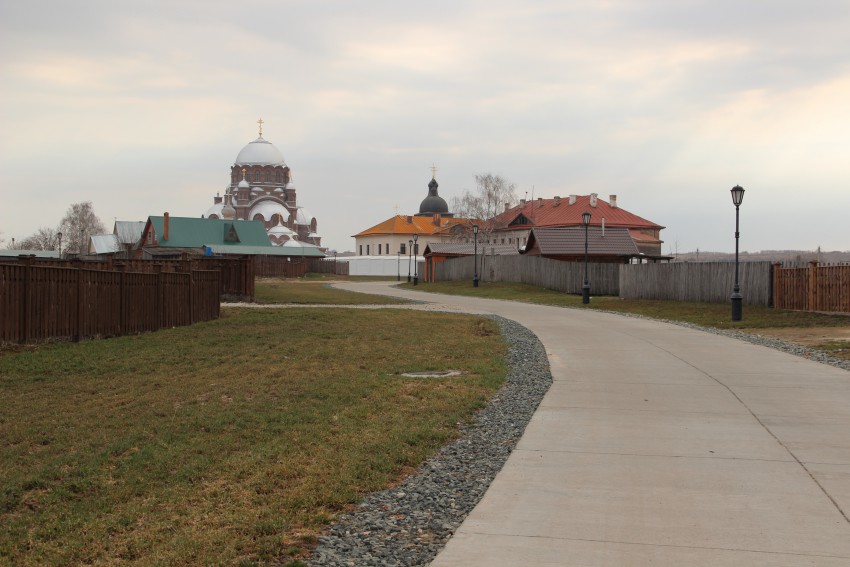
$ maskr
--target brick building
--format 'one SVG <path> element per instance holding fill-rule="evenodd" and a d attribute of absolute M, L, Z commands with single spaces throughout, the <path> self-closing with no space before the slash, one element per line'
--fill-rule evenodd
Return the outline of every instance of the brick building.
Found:
<path fill-rule="evenodd" d="M 293 182 L 290 168 L 285 162 L 282 154 L 275 145 L 262 137 L 262 120 L 259 120 L 259 137 L 242 148 L 230 169 L 230 183 L 225 189 L 224 196 L 215 195 L 213 206 L 206 211 L 205 217 L 212 219 L 258 220 L 262 223 L 273 245 L 282 245 L 291 239 L 321 247 L 321 238 L 317 231 L 317 219 L 297 203 L 297 192 Z"/>

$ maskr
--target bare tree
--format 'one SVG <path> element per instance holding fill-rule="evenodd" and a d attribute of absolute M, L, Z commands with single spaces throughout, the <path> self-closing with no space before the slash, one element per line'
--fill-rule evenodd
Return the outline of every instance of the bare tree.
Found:
<path fill-rule="evenodd" d="M 59 245 L 58 231 L 52 228 L 40 227 L 37 232 L 21 241 L 20 248 L 27 250 L 57 250 Z"/>
<path fill-rule="evenodd" d="M 70 206 L 60 224 L 60 230 L 63 235 L 63 252 L 74 254 L 85 254 L 88 250 L 89 241 L 92 234 L 105 233 L 105 228 L 103 224 L 94 213 L 93 204 L 89 201 L 75 203 Z"/>
<path fill-rule="evenodd" d="M 493 228 L 492 218 L 505 211 L 505 205 L 512 206 L 517 202 L 516 185 L 502 177 L 491 173 L 475 174 L 476 186 L 475 192 L 467 191 L 459 198 L 453 198 L 452 203 L 455 216 L 482 221 L 480 225 L 480 231 L 486 234 L 490 233 Z"/>

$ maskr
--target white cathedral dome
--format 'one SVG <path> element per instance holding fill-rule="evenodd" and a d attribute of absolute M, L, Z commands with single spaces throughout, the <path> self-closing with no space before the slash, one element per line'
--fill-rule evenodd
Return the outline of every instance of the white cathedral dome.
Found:
<path fill-rule="evenodd" d="M 285 166 L 284 158 L 280 151 L 271 143 L 260 136 L 255 140 L 246 145 L 238 154 L 235 163 L 237 165 L 268 165 Z"/>
<path fill-rule="evenodd" d="M 295 220 L 296 224 L 308 226 L 311 225 L 313 217 L 307 210 L 302 207 L 298 207 L 297 210 Z"/>
<path fill-rule="evenodd" d="M 277 237 L 286 236 L 291 238 L 295 236 L 295 234 L 292 230 L 281 224 L 278 224 L 267 231 L 270 236 L 279 236 Z"/>
<path fill-rule="evenodd" d="M 253 219 L 257 214 L 261 215 L 266 222 L 271 221 L 273 216 L 276 214 L 280 215 L 283 222 L 287 222 L 290 218 L 290 214 L 286 208 L 281 204 L 271 200 L 261 200 L 251 208 L 248 219 Z"/>
<path fill-rule="evenodd" d="M 219 219 L 223 218 L 222 210 L 224 206 L 224 203 L 218 203 L 211 206 L 207 211 L 205 215 L 206 218 L 210 218 L 214 216 L 214 217 Z"/>

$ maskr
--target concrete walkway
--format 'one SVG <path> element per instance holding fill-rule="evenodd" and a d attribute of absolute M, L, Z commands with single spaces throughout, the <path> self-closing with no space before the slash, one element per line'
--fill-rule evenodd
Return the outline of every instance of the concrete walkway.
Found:
<path fill-rule="evenodd" d="M 792 566 L 850 567 L 850 373 L 745 342 L 662 323 L 595 312 L 399 290 L 386 283 L 345 283 L 340 288 L 434 302 L 450 310 L 497 314 L 517 321 L 533 331 L 547 348 L 554 382 L 517 447 L 485 495 L 431 566 L 687 566 L 691 567 Z"/>

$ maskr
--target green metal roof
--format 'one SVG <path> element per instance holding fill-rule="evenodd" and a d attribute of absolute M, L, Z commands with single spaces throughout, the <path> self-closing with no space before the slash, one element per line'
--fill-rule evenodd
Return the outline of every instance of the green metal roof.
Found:
<path fill-rule="evenodd" d="M 181 217 L 169 216 L 168 240 L 164 240 L 164 216 L 149 216 L 148 221 L 153 227 L 159 246 L 166 247 L 177 247 L 198 248 L 205 245 L 230 246 L 272 247 L 263 225 L 260 221 L 247 220 L 233 220 Z"/>
<path fill-rule="evenodd" d="M 208 245 L 206 246 L 211 249 L 214 254 L 230 254 L 253 255 L 281 256 L 298 257 L 316 257 L 321 258 L 326 256 L 318 247 L 312 246 L 295 247 L 277 246 L 265 247 L 267 246 L 243 246 L 221 245 Z"/>

